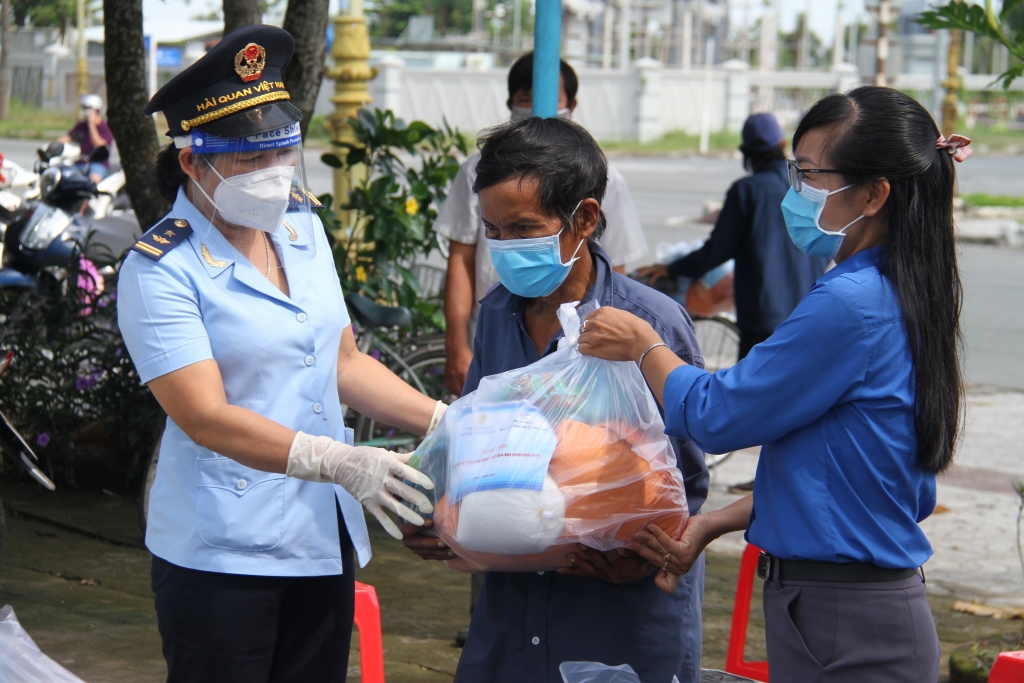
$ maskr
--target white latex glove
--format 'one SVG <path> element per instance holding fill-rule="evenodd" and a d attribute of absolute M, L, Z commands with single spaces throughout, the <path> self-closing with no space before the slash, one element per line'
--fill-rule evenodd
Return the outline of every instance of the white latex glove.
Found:
<path fill-rule="evenodd" d="M 418 506 L 425 513 L 432 513 L 432 505 L 425 495 L 401 481 L 405 479 L 429 489 L 435 488 L 429 477 L 405 464 L 412 454 L 400 454 L 374 447 L 350 446 L 326 437 L 317 437 L 297 431 L 289 452 L 286 475 L 309 481 L 334 483 L 341 486 L 362 504 L 381 524 L 390 535 L 399 540 L 403 538 L 398 528 L 382 509 L 388 508 L 400 517 L 417 525 L 424 525 L 424 519 L 404 504 L 399 499 Z"/>

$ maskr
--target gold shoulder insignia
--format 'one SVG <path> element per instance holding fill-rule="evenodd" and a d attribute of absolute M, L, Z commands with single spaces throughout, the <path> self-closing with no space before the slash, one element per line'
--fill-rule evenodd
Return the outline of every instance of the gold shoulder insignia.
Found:
<path fill-rule="evenodd" d="M 148 231 L 133 245 L 132 250 L 144 255 L 154 260 L 158 260 L 188 237 L 193 231 L 188 222 L 182 219 L 166 218 L 154 226 Z"/>
<path fill-rule="evenodd" d="M 223 268 L 227 266 L 229 262 L 214 258 L 205 244 L 201 242 L 201 251 L 203 259 L 210 265 L 216 268 Z"/>
<path fill-rule="evenodd" d="M 298 235 L 294 228 L 286 221 L 281 221 L 288 232 L 288 236 L 290 241 L 294 241 L 298 239 Z"/>

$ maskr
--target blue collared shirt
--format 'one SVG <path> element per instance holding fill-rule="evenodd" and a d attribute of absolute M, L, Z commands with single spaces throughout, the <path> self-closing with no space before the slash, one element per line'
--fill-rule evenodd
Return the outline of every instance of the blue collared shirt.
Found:
<path fill-rule="evenodd" d="M 275 288 L 180 192 L 169 216 L 187 220 L 194 233 L 157 261 L 131 251 L 120 268 L 118 291 L 118 324 L 142 383 L 210 358 L 218 363 L 228 403 L 248 409 L 289 428 L 349 442 L 351 431 L 344 426 L 337 384 L 337 362 L 342 332 L 350 321 L 326 236 L 317 218 L 288 220 L 295 233 L 293 240 L 283 228 L 270 235 L 287 275 L 289 295 Z M 339 486 L 303 481 L 251 468 L 197 445 L 168 417 L 149 505 L 146 545 L 154 555 L 179 566 L 213 572 L 270 576 L 311 576 L 343 573 L 336 505 L 340 505 L 349 535 L 362 565 L 370 559 L 369 540 L 361 505 Z"/>
<path fill-rule="evenodd" d="M 683 578 L 672 597 L 655 588 L 653 578 L 617 585 L 591 578 L 564 576 L 555 572 L 487 573 L 456 675 L 456 683 L 561 683 L 558 665 L 565 661 L 580 660 L 632 665 L 643 681 L 670 681 L 675 674 L 684 683 L 698 680 L 701 646 L 701 607 L 703 588 L 703 562 Z M 513 295 L 499 283 L 482 299 L 473 359 L 463 393 L 474 391 L 482 377 L 520 368 L 541 358 L 523 323 L 523 315 L 529 300 Z M 680 305 L 663 294 L 613 272 L 607 256 L 598 246 L 592 248 L 598 278 L 582 302 L 596 298 L 602 306 L 621 308 L 647 320 L 681 358 L 699 367 L 704 364 L 688 317 Z M 707 497 L 709 478 L 702 452 L 688 441 L 672 439 L 683 478 L 690 512 L 696 513 Z M 545 356 L 556 349 L 560 331 L 543 351 Z"/>
<path fill-rule="evenodd" d="M 915 568 L 931 556 L 931 546 L 918 524 L 934 510 L 936 499 L 935 476 L 916 465 L 914 369 L 897 294 L 877 266 L 883 246 L 856 253 L 822 276 L 777 331 L 734 367 L 713 374 L 685 365 L 670 374 L 663 394 L 668 432 L 694 441 L 709 452 L 723 452 L 763 444 L 755 481 L 753 510 L 747 534 L 748 540 L 779 558 L 798 560 L 871 563 L 888 568 Z"/>

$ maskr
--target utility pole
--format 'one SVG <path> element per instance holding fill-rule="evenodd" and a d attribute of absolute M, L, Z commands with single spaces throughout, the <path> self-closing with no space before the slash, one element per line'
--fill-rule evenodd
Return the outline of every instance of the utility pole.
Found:
<path fill-rule="evenodd" d="M 688 6 L 683 10 L 682 24 L 681 57 L 681 69 L 685 71 L 690 71 L 692 64 L 693 38 L 693 12 Z"/>
<path fill-rule="evenodd" d="M 807 0 L 805 11 L 803 14 L 803 24 L 800 39 L 797 64 L 798 68 L 802 68 L 806 69 L 810 66 L 809 62 L 810 52 L 810 19 L 811 1 Z"/>
<path fill-rule="evenodd" d="M 954 29 L 950 31 L 950 40 L 947 65 L 948 79 L 942 84 L 946 91 L 946 95 L 943 101 L 942 112 L 942 132 L 947 138 L 955 132 L 957 117 L 958 93 L 961 87 L 961 80 L 959 76 L 961 30 Z"/>
<path fill-rule="evenodd" d="M 88 94 L 88 77 L 87 46 L 84 34 L 85 26 L 85 0 L 77 0 L 77 51 L 78 55 L 77 64 L 77 89 L 79 96 Z"/>
<path fill-rule="evenodd" d="M 513 49 L 517 51 L 521 50 L 522 44 L 521 36 L 522 26 L 522 0 L 513 0 Z"/>
<path fill-rule="evenodd" d="M 710 100 L 711 66 L 714 60 L 716 39 L 710 36 L 705 44 L 704 67 L 704 77 L 702 95 L 702 102 L 701 123 L 699 143 L 699 154 L 706 155 L 709 150 L 710 118 Z"/>
<path fill-rule="evenodd" d="M 837 5 L 835 29 L 832 54 L 832 66 L 836 67 L 844 61 L 843 57 L 844 31 L 843 18 L 842 16 L 843 4 L 841 0 Z"/>
<path fill-rule="evenodd" d="M 751 0 L 744 0 L 744 6 L 740 40 L 739 49 L 739 59 L 748 64 L 750 63 L 749 56 L 749 21 Z"/>
<path fill-rule="evenodd" d="M 631 0 L 620 0 L 620 43 L 619 47 L 620 55 L 620 70 L 625 72 L 629 70 L 630 66 L 631 44 Z"/>
<path fill-rule="evenodd" d="M 614 10 L 610 1 L 606 1 L 602 19 L 602 70 L 608 70 L 612 69 L 613 53 Z"/>
<path fill-rule="evenodd" d="M 891 11 L 890 0 L 880 0 L 878 7 L 878 34 L 876 46 L 876 72 L 874 84 L 877 86 L 887 86 L 887 76 L 886 74 L 889 49 L 888 26 L 891 21 Z"/>

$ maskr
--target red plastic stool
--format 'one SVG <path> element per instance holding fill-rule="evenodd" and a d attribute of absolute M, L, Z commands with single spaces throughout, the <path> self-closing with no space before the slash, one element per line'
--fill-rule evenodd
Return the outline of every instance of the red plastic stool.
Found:
<path fill-rule="evenodd" d="M 360 582 L 355 582 L 355 609 L 354 624 L 359 633 L 360 649 L 360 667 L 362 683 L 385 683 L 379 600 L 374 587 Z"/>
<path fill-rule="evenodd" d="M 1015 652 L 1004 652 L 999 654 L 997 659 L 992 668 L 988 679 L 989 683 L 1024 683 L 1024 651 L 1017 651 Z"/>
<path fill-rule="evenodd" d="M 756 576 L 757 562 L 761 549 L 749 543 L 743 552 L 738 579 L 725 667 L 726 672 L 764 682 L 768 681 L 768 661 L 748 661 L 744 660 L 750 604 L 753 590 L 753 583 Z"/>

